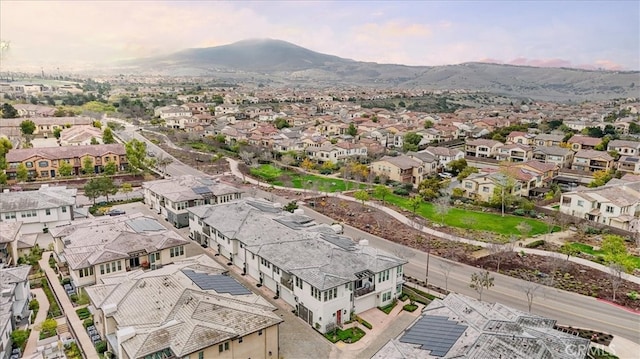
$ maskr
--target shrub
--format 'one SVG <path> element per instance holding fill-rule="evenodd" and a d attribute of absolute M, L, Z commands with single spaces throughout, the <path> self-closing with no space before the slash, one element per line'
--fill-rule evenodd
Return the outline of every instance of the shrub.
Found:
<path fill-rule="evenodd" d="M 74 294 L 69 295 L 70 300 L 75 303 L 76 301 L 77 303 L 78 298 L 77 294 L 74 293 Z"/>
<path fill-rule="evenodd" d="M 403 306 L 403 310 L 410 312 L 411 312 L 415 311 L 418 307 L 417 305 L 413 304 L 407 304 Z"/>
<path fill-rule="evenodd" d="M 94 323 L 93 319 L 89 318 L 83 321 L 83 326 L 86 328 L 90 326 L 94 325 Z"/>
<path fill-rule="evenodd" d="M 407 196 L 409 195 L 409 191 L 403 188 L 395 188 L 393 191 L 394 194 L 402 196 Z"/>
<path fill-rule="evenodd" d="M 62 315 L 60 308 L 56 299 L 50 287 L 46 278 L 43 278 L 41 282 L 43 290 L 48 300 L 50 305 L 49 310 L 47 316 L 51 318 L 58 317 Z"/>
<path fill-rule="evenodd" d="M 64 286 L 66 284 L 70 284 L 71 282 L 71 278 L 67 277 L 68 278 L 64 278 L 61 280 L 61 284 Z"/>
<path fill-rule="evenodd" d="M 636 291 L 632 291 L 628 293 L 627 292 L 627 297 L 632 300 L 636 300 L 640 299 L 640 295 Z"/>
<path fill-rule="evenodd" d="M 97 341 L 94 345 L 96 349 L 97 352 L 101 354 L 105 352 L 107 349 L 107 345 L 105 341 Z"/>
<path fill-rule="evenodd" d="M 391 303 L 383 307 L 377 307 L 386 314 L 389 314 L 397 304 L 397 300 L 395 298 Z"/>
<path fill-rule="evenodd" d="M 526 245 L 527 248 L 536 248 L 541 246 L 545 244 L 545 241 L 543 240 L 536 240 Z"/>
<path fill-rule="evenodd" d="M 87 308 L 83 308 L 76 310 L 76 312 L 78 316 L 81 320 L 84 320 L 90 317 L 91 315 L 91 314 Z"/>
<path fill-rule="evenodd" d="M 27 341 L 30 334 L 30 330 L 24 330 L 18 329 L 11 332 L 11 338 L 15 346 L 19 348 L 23 351 Z"/>
<path fill-rule="evenodd" d="M 520 208 L 513 211 L 514 216 L 515 215 L 520 216 L 524 216 L 526 213 L 527 212 L 523 209 Z"/>
<path fill-rule="evenodd" d="M 370 323 L 358 316 L 356 316 L 356 320 L 365 327 L 369 329 L 372 329 L 373 327 Z"/>

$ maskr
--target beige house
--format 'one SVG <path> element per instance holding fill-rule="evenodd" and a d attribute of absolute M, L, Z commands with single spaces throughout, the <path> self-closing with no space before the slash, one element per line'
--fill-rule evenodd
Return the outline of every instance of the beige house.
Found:
<path fill-rule="evenodd" d="M 519 162 L 525 162 L 532 159 L 533 155 L 533 148 L 527 145 L 520 144 L 516 143 L 511 143 L 499 147 L 498 152 L 496 158 L 498 161 Z"/>
<path fill-rule="evenodd" d="M 59 262 L 68 265 L 70 275 L 75 288 L 85 287 L 99 282 L 101 278 L 114 274 L 123 273 L 139 268 L 146 269 L 158 269 L 179 259 L 185 258 L 185 247 L 189 242 L 181 237 L 173 231 L 168 230 L 154 219 L 138 213 L 109 217 L 100 217 L 74 221 L 70 225 L 51 228 L 50 232 L 54 240 L 54 250 Z"/>
<path fill-rule="evenodd" d="M 465 145 L 465 152 L 466 156 L 478 157 L 485 158 L 495 158 L 498 154 L 499 148 L 504 145 L 498 141 L 487 139 L 476 139 L 467 141 Z"/>
<path fill-rule="evenodd" d="M 384 176 L 390 180 L 403 183 L 409 183 L 416 187 L 421 183 L 428 174 L 436 172 L 437 168 L 437 159 L 426 153 L 422 154 L 414 153 L 414 156 L 402 155 L 395 157 L 389 156 L 385 156 L 379 160 L 372 163 L 370 167 L 373 173 L 379 176 Z M 427 163 L 423 162 L 417 155 L 427 155 L 432 157 L 434 161 Z"/>
<path fill-rule="evenodd" d="M 523 183 L 516 180 L 509 180 L 505 174 L 498 172 L 492 173 L 479 173 L 473 174 L 463 180 L 461 184 L 465 197 L 484 202 L 489 202 L 494 194 L 496 188 L 500 189 L 509 185 L 509 181 L 513 181 L 511 193 L 513 195 L 519 196 L 523 195 Z"/>
<path fill-rule="evenodd" d="M 579 150 L 574 156 L 573 162 L 571 168 L 571 169 L 575 170 L 588 171 L 593 172 L 603 170 L 608 171 L 614 167 L 614 158 L 607 153 L 602 151 L 588 150 Z"/>
<path fill-rule="evenodd" d="M 607 145 L 607 151 L 615 151 L 623 156 L 635 156 L 640 154 L 640 142 L 623 140 L 611 140 Z"/>
<path fill-rule="evenodd" d="M 147 272 L 137 271 L 117 274 L 99 279 L 98 284 L 85 288 L 94 309 L 94 324 L 99 333 L 108 342 L 108 349 L 121 359 L 171 358 L 214 359 L 279 358 L 279 325 L 283 320 L 273 311 L 277 309 L 266 300 L 255 294 L 227 274 L 227 270 L 205 255 L 180 260 L 159 270 Z"/>
<path fill-rule="evenodd" d="M 102 137 L 104 132 L 99 128 L 94 127 L 90 125 L 82 125 L 63 129 L 60 134 L 58 141 L 61 146 L 68 146 L 91 145 L 92 138 L 99 143 L 103 143 Z"/>
<path fill-rule="evenodd" d="M 16 265 L 19 256 L 18 249 L 18 242 L 22 235 L 21 232 L 22 222 L 10 222 L 0 221 L 0 264 L 7 266 Z"/>
<path fill-rule="evenodd" d="M 621 156 L 617 162 L 617 170 L 623 172 L 635 174 L 640 174 L 640 156 Z"/>
<path fill-rule="evenodd" d="M 545 134 L 538 134 L 534 139 L 534 146 L 547 147 L 560 146 L 564 137 L 563 135 Z"/>
<path fill-rule="evenodd" d="M 526 132 L 516 131 L 512 131 L 506 138 L 506 144 L 516 144 L 525 145 L 529 146 L 534 144 L 534 138 L 537 137 L 533 134 L 531 134 Z"/>
<path fill-rule="evenodd" d="M 557 165 L 561 168 L 569 168 L 573 160 L 574 152 L 568 149 L 560 147 L 554 146 L 538 146 L 533 151 L 533 159 L 537 160 L 544 163 L 552 163 Z"/>
<path fill-rule="evenodd" d="M 567 142 L 572 150 L 576 151 L 585 150 L 594 150 L 596 146 L 603 141 L 599 138 L 595 138 L 587 136 L 579 135 L 573 135 Z"/>

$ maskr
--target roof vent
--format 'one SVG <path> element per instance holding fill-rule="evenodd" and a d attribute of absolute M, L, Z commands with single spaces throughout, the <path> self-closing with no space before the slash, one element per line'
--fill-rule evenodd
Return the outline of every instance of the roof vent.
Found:
<path fill-rule="evenodd" d="M 359 241 L 359 245 L 362 246 L 367 246 L 369 245 L 369 241 L 366 239 L 362 239 Z"/>

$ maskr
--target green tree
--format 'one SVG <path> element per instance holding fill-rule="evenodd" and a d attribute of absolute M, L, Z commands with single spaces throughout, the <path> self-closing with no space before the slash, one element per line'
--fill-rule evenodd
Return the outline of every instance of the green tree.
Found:
<path fill-rule="evenodd" d="M 428 177 L 418 185 L 418 193 L 422 196 L 423 200 L 427 201 L 431 200 L 440 196 L 440 191 L 443 187 L 445 182 L 440 180 L 438 177 Z"/>
<path fill-rule="evenodd" d="M 409 132 L 403 136 L 403 151 L 407 152 L 408 151 L 416 151 L 419 149 L 418 145 L 422 139 L 421 135 L 414 132 Z"/>
<path fill-rule="evenodd" d="M 92 179 L 86 182 L 83 188 L 85 196 L 93 201 L 93 205 L 97 204 L 96 203 L 96 199 L 101 196 L 101 192 L 99 187 L 99 183 L 96 178 L 92 178 Z"/>
<path fill-rule="evenodd" d="M 100 191 L 101 195 L 105 195 L 107 202 L 109 202 L 109 197 L 110 195 L 114 195 L 118 192 L 118 188 L 115 184 L 112 178 L 110 177 L 103 176 L 98 178 L 98 184 Z"/>
<path fill-rule="evenodd" d="M 60 176 L 69 176 L 72 174 L 73 170 L 73 168 L 71 164 L 63 160 L 61 160 L 60 159 L 59 164 L 58 172 Z"/>
<path fill-rule="evenodd" d="M 28 339 L 29 335 L 29 331 L 20 329 L 18 329 L 11 332 L 11 338 L 13 343 L 16 347 L 21 348 L 25 345 Z"/>
<path fill-rule="evenodd" d="M 604 258 L 607 263 L 613 263 L 621 265 L 625 268 L 626 271 L 631 271 L 633 268 L 633 264 L 629 260 L 629 254 L 623 237 L 616 235 L 605 235 L 601 247 L 604 254 Z"/>
<path fill-rule="evenodd" d="M 20 128 L 23 135 L 31 135 L 35 132 L 36 126 L 34 122 L 30 120 L 25 120 L 20 123 Z"/>
<path fill-rule="evenodd" d="M 274 126 L 278 129 L 286 128 L 290 127 L 290 125 L 285 118 L 277 117 L 274 122 Z"/>
<path fill-rule="evenodd" d="M 53 131 L 53 134 L 56 139 L 59 139 L 61 135 L 62 129 L 60 127 L 56 127 Z"/>
<path fill-rule="evenodd" d="M 102 126 L 101 122 L 98 120 L 94 120 L 92 124 L 94 126 L 92 127 L 99 128 L 99 130 Z"/>
<path fill-rule="evenodd" d="M 146 157 L 146 143 L 137 139 L 133 139 L 128 142 L 125 145 L 126 154 L 130 172 L 138 172 L 146 170 L 146 165 L 145 161 Z"/>
<path fill-rule="evenodd" d="M 116 174 L 117 170 L 117 166 L 115 162 L 111 161 L 109 161 L 104 165 L 103 169 L 103 173 L 106 175 L 112 175 Z"/>
<path fill-rule="evenodd" d="M 409 205 L 412 209 L 413 214 L 416 216 L 417 212 L 418 207 L 419 208 L 423 201 L 423 198 L 419 195 L 415 195 L 410 198 L 408 202 Z"/>
<path fill-rule="evenodd" d="M 298 209 L 299 207 L 296 201 L 291 201 L 282 208 L 286 211 L 293 213 L 296 210 L 294 209 Z"/>
<path fill-rule="evenodd" d="M 613 170 L 605 171 L 607 170 L 601 170 L 593 173 L 594 180 L 589 183 L 587 187 L 599 187 L 604 185 L 611 180 L 614 176 L 615 171 Z"/>
<path fill-rule="evenodd" d="M 94 174 L 95 172 L 94 164 L 92 159 L 89 157 L 85 157 L 83 161 L 83 165 L 82 170 L 85 175 Z"/>
<path fill-rule="evenodd" d="M 448 167 L 452 173 L 452 174 L 456 176 L 466 168 L 468 167 L 467 160 L 463 158 L 459 158 L 461 159 L 451 161 L 448 163 Z"/>
<path fill-rule="evenodd" d="M 384 205 L 385 202 L 385 197 L 389 196 L 392 192 L 390 188 L 384 185 L 376 185 L 374 189 L 374 196 L 381 198 L 381 199 Z"/>
<path fill-rule="evenodd" d="M 121 185 L 120 190 L 121 193 L 125 194 L 125 198 L 128 200 L 128 193 L 131 193 L 133 190 L 131 183 L 126 182 Z"/>
<path fill-rule="evenodd" d="M 20 163 L 17 168 L 16 173 L 17 178 L 20 182 L 24 182 L 28 180 L 28 170 L 24 163 Z"/>
<path fill-rule="evenodd" d="M 90 141 L 90 144 L 93 145 L 97 145 L 99 144 L 98 140 L 94 137 L 92 137 Z"/>
<path fill-rule="evenodd" d="M 56 320 L 52 318 L 47 318 L 42 324 L 42 331 L 45 332 L 50 333 L 54 333 L 55 335 L 57 326 L 58 325 Z"/>
<path fill-rule="evenodd" d="M 481 301 L 484 290 L 488 290 L 494 286 L 494 278 L 489 271 L 484 271 L 482 272 L 478 272 L 472 273 L 471 278 L 471 282 L 469 287 L 475 290 L 479 295 L 479 300 Z"/>
<path fill-rule="evenodd" d="M 460 182 L 466 178 L 470 175 L 474 173 L 478 173 L 479 172 L 478 168 L 471 166 L 467 166 L 469 167 L 465 167 L 457 176 L 458 181 L 460 181 Z"/>
<path fill-rule="evenodd" d="M 426 120 L 424 124 L 424 128 L 427 129 L 432 128 L 434 125 L 433 121 L 429 120 Z"/>
<path fill-rule="evenodd" d="M 112 129 L 109 127 L 105 127 L 103 131 L 103 135 L 102 139 L 104 144 L 111 144 L 116 143 L 116 142 L 113 135 Z"/>
<path fill-rule="evenodd" d="M 353 124 L 355 123 L 350 123 L 348 128 L 347 130 L 347 134 L 355 137 L 357 134 L 357 127 Z"/>
<path fill-rule="evenodd" d="M 363 190 L 359 190 L 354 193 L 354 198 L 355 198 L 361 202 L 364 208 L 364 203 L 370 199 L 369 193 L 367 191 Z"/>
<path fill-rule="evenodd" d="M 2 112 L 2 118 L 17 118 L 18 116 L 18 112 L 12 105 L 8 103 L 4 103 L 1 108 Z"/>

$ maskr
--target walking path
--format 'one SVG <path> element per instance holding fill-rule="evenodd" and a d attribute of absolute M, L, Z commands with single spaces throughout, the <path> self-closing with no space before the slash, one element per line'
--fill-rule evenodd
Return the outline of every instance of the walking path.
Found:
<path fill-rule="evenodd" d="M 91 340 L 83 325 L 83 321 L 80 320 L 71 301 L 66 292 L 60 283 L 58 276 L 55 272 L 49 265 L 48 260 L 52 252 L 46 251 L 42 254 L 42 258 L 39 262 L 41 269 L 43 269 L 50 283 L 52 291 L 58 299 L 72 331 L 77 340 L 78 346 L 88 359 L 98 359 L 99 357 Z"/>
<path fill-rule="evenodd" d="M 400 222 L 413 227 L 429 235 L 440 238 L 482 247 L 487 247 L 489 243 L 461 237 L 438 231 L 434 229 L 421 225 L 417 225 L 415 221 L 390 208 L 375 202 L 368 201 L 364 203 L 369 206 L 377 209 L 389 215 Z M 236 177 L 242 179 L 247 182 L 263 187 L 287 190 L 292 190 L 291 188 L 273 185 L 256 180 L 242 174 L 238 167 L 238 161 L 227 157 L 232 174 Z M 530 248 L 514 246 L 513 250 L 522 253 L 564 259 L 568 259 L 565 254 Z M 583 258 L 570 256 L 568 260 L 575 263 L 599 270 L 603 272 L 609 273 L 608 267 Z M 328 196 L 355 202 L 360 202 L 354 198 L 340 193 L 329 193 Z M 627 273 L 622 274 L 623 279 L 640 284 L 640 277 L 635 276 Z M 314 193 L 313 191 L 302 189 L 294 189 L 299 192 Z"/>
<path fill-rule="evenodd" d="M 24 353 L 25 355 L 34 354 L 37 352 L 37 344 L 39 337 L 41 326 L 45 319 L 46 319 L 49 308 L 49 303 L 47 298 L 42 288 L 34 288 L 30 290 L 35 297 L 39 304 L 39 309 L 33 324 L 30 325 L 31 331 Z"/>

